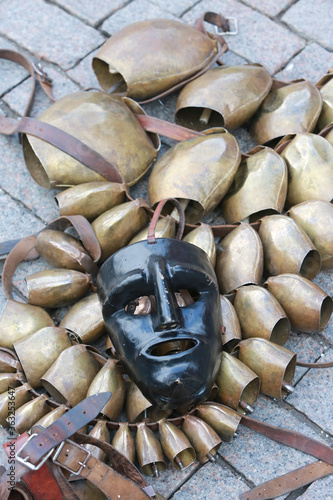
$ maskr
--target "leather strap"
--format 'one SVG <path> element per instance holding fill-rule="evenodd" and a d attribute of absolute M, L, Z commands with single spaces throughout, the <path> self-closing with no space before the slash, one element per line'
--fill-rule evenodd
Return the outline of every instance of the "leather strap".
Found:
<path fill-rule="evenodd" d="M 139 122 L 142 127 L 148 132 L 153 132 L 178 141 L 183 141 L 192 138 L 206 135 L 204 133 L 189 129 L 185 127 L 156 118 L 151 116 L 139 114 L 135 114 L 135 116 Z"/>
<path fill-rule="evenodd" d="M 312 363 L 297 361 L 296 365 L 301 367 L 314 368 L 329 368 L 333 367 L 333 361 L 326 362 L 320 363 Z"/>
<path fill-rule="evenodd" d="M 177 199 L 171 198 L 166 198 L 168 199 L 161 200 L 158 204 L 156 208 L 148 229 L 148 233 L 147 238 L 148 244 L 155 244 L 156 240 L 155 233 L 156 225 L 161 214 L 163 208 L 167 202 L 173 202 L 178 210 L 179 216 L 179 223 L 178 230 L 176 235 L 176 239 L 181 240 L 184 231 L 185 221 L 185 216 L 184 211 L 180 203 Z"/>

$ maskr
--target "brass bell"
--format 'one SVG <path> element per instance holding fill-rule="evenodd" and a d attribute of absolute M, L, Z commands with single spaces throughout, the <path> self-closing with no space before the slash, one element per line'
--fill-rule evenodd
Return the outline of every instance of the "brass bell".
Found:
<path fill-rule="evenodd" d="M 22 368 L 14 352 L 9 349 L 4 348 L 0 346 L 0 373 L 14 373 L 14 372 L 22 370 Z"/>
<path fill-rule="evenodd" d="M 153 432 L 153 431 L 148 428 L 145 423 L 140 423 L 137 425 L 136 444 L 136 449 L 138 461 L 142 472 L 146 475 L 158 477 L 160 472 L 165 470 L 166 466 L 161 445 L 159 441 Z"/>
<path fill-rule="evenodd" d="M 106 340 L 105 351 L 108 356 L 112 357 L 116 357 L 116 353 L 113 345 L 109 336 L 107 336 Z"/>
<path fill-rule="evenodd" d="M 209 460 L 215 462 L 214 456 L 218 450 L 221 444 L 221 440 L 214 430 L 205 422 L 199 418 L 192 415 L 186 415 L 181 427 L 195 449 L 198 460 L 204 463 Z"/>
<path fill-rule="evenodd" d="M 97 293 L 94 293 L 80 300 L 75 304 L 71 308 L 60 322 L 60 327 L 64 328 L 69 331 L 71 336 L 76 339 L 79 339 L 79 342 L 86 344 L 90 344 L 99 338 L 105 331 L 105 326 L 102 314 L 101 305 L 98 298 Z"/>
<path fill-rule="evenodd" d="M 328 132 L 324 134 L 326 135 L 325 136 L 323 135 L 328 142 L 333 146 L 333 122 L 329 124 L 326 130 Z M 321 136 L 321 133 L 320 134 Z"/>
<path fill-rule="evenodd" d="M 217 403 L 206 402 L 200 405 L 196 409 L 196 414 L 216 431 L 223 441 L 230 441 L 236 432 L 242 417 L 241 414 L 224 405 Z"/>
<path fill-rule="evenodd" d="M 323 331 L 331 316 L 333 309 L 333 300 L 321 288 L 305 278 L 294 274 L 283 274 L 268 278 L 264 285 L 276 298 L 286 313 L 290 321 L 292 328 L 304 332 L 319 332 Z"/>
<path fill-rule="evenodd" d="M 83 215 L 87 220 L 92 221 L 106 211 L 120 204 L 125 202 L 125 198 L 126 188 L 124 184 L 113 182 L 87 182 L 67 189 L 57 194 L 55 198 L 60 210 L 60 215 Z"/>
<path fill-rule="evenodd" d="M 214 268 L 215 267 L 216 261 L 216 251 L 215 238 L 212 230 L 210 226 L 204 223 L 200 223 L 199 227 L 191 231 L 184 237 L 183 236 L 183 241 L 193 244 L 197 246 L 206 252 Z"/>
<path fill-rule="evenodd" d="M 266 69 L 259 64 L 246 64 L 237 66 L 224 66 L 211 69 L 184 87 L 178 97 L 176 111 L 176 122 L 187 127 L 197 130 L 204 130 L 208 123 L 210 127 L 224 127 L 229 130 L 239 127 L 254 114 L 270 90 L 272 83 L 272 78 Z"/>
<path fill-rule="evenodd" d="M 5 392 L 0 395 L 0 425 L 6 428 L 8 427 L 8 423 L 12 428 L 15 423 L 15 413 L 17 409 L 30 400 L 30 396 L 29 391 L 32 387 L 27 383 L 15 388 L 10 388 Z"/>
<path fill-rule="evenodd" d="M 196 455 L 195 451 L 185 434 L 177 427 L 165 419 L 159 420 L 159 435 L 161 444 L 164 452 L 172 464 L 177 470 L 182 470 L 190 466 L 195 461 Z"/>
<path fill-rule="evenodd" d="M 100 263 L 104 262 L 109 256 L 128 244 L 135 235 L 147 225 L 149 218 L 145 209 L 146 203 L 140 198 L 129 202 L 124 203 L 109 210 L 98 217 L 92 224 L 94 230 L 101 247 L 102 253 Z"/>
<path fill-rule="evenodd" d="M 104 407 L 102 408 L 101 413 L 106 416 L 111 420 L 116 421 L 123 408 L 125 400 L 125 383 L 116 361 L 113 359 L 108 359 L 107 361 L 97 374 L 91 383 L 87 392 L 87 396 L 89 396 L 103 392 L 111 392 L 112 396 Z"/>
<path fill-rule="evenodd" d="M 37 421 L 49 412 L 49 407 L 47 403 L 49 396 L 45 394 L 43 394 L 27 402 L 15 411 L 15 421 L 14 428 L 18 435 L 31 429 Z"/>
<path fill-rule="evenodd" d="M 264 144 L 274 139 L 280 138 L 288 134 L 307 132 L 312 132 L 315 127 L 321 111 L 322 105 L 322 98 L 318 89 L 307 80 L 302 79 L 286 84 L 281 83 L 281 87 L 271 90 L 264 100 L 253 119 L 251 126 L 251 132 L 258 144 Z"/>
<path fill-rule="evenodd" d="M 211 390 L 209 395 L 207 399 L 207 401 L 214 401 L 218 395 L 219 389 L 216 383 L 214 381 L 214 383 Z"/>
<path fill-rule="evenodd" d="M 91 284 L 91 276 L 77 271 L 62 269 L 53 269 L 35 273 L 25 278 L 28 291 L 28 303 L 35 305 L 48 308 L 54 308 L 66 306 L 78 300 L 88 293 L 89 288 Z"/>
<path fill-rule="evenodd" d="M 231 302 L 224 296 L 220 294 L 220 300 L 222 316 L 222 321 L 224 328 L 222 333 L 223 347 L 224 350 L 231 351 L 235 347 L 242 337 L 240 324 L 238 319 L 237 314 Z"/>
<path fill-rule="evenodd" d="M 221 364 L 217 377 L 216 382 L 219 387 L 218 399 L 225 405 L 241 413 L 249 412 L 253 412 L 252 406 L 257 399 L 259 394 L 260 383 L 259 378 L 256 373 L 247 366 L 241 360 L 230 354 L 223 352 Z"/>
<path fill-rule="evenodd" d="M 217 41 L 192 27 L 178 21 L 169 19 L 153 19 L 134 23 L 113 34 L 111 38 L 105 42 L 93 59 L 92 66 L 102 88 L 107 91 L 117 85 L 117 91 L 126 91 L 129 96 L 135 99 L 145 99 L 165 91 L 201 70 L 213 60 L 218 48 Z M 153 46 L 156 51 L 156 57 L 152 57 L 151 50 Z"/>
<path fill-rule="evenodd" d="M 288 170 L 288 182 L 287 203 L 289 207 L 311 199 L 317 199 L 330 202 L 333 198 L 333 147 L 326 138 L 314 134 L 306 133 L 286 136 L 278 145 L 281 157 L 285 160 Z"/>
<path fill-rule="evenodd" d="M 317 122 L 317 129 L 321 130 L 333 121 L 333 72 L 331 67 L 328 73 L 317 82 L 316 86 L 320 91 L 323 101 L 322 109 L 319 118 Z"/>
<path fill-rule="evenodd" d="M 133 464 L 135 460 L 135 449 L 134 440 L 132 434 L 130 430 L 127 422 L 119 422 L 119 427 L 113 438 L 112 442 L 112 446 L 120 452 Z"/>
<path fill-rule="evenodd" d="M 237 170 L 234 180 L 229 190 L 222 203 L 224 214 L 228 224 L 233 224 L 242 220 L 250 222 L 254 222 L 264 216 L 282 212 L 286 199 L 288 182 L 287 169 L 284 161 L 279 154 L 270 148 L 261 146 L 257 146 L 247 154 Z"/>
<path fill-rule="evenodd" d="M 290 322 L 285 312 L 279 303 L 271 293 L 266 289 L 260 286 L 253 285 L 249 285 L 238 288 L 234 302 L 234 306 L 241 326 L 243 339 L 254 337 L 264 338 L 282 346 L 288 340 L 290 333 Z"/>
<path fill-rule="evenodd" d="M 242 223 L 233 230 L 222 240 L 221 240 L 217 249 L 217 257 L 215 269 L 219 285 L 221 294 L 228 294 L 243 285 L 250 284 L 259 284 L 261 280 L 263 272 L 263 251 L 262 244 L 257 232 L 248 224 Z"/>
<path fill-rule="evenodd" d="M 0 394 L 1 394 L 7 391 L 9 387 L 14 388 L 18 386 L 22 383 L 22 374 L 18 373 L 0 373 Z"/>
<path fill-rule="evenodd" d="M 97 420 L 97 422 L 94 426 L 89 433 L 89 436 L 93 437 L 107 443 L 110 443 L 110 438 L 109 431 L 107 425 L 107 420 Z M 85 444 L 84 447 L 90 451 L 91 455 L 95 457 L 96 459 L 101 461 L 105 461 L 107 455 L 97 446 L 89 444 Z"/>
<path fill-rule="evenodd" d="M 54 422 L 60 417 L 65 414 L 68 409 L 67 405 L 62 404 L 46 414 L 37 421 L 34 425 L 37 426 L 42 426 L 40 427 L 46 428 L 52 424 Z"/>
<path fill-rule="evenodd" d="M 13 348 L 13 343 L 21 339 L 30 335 L 40 329 L 49 326 L 54 326 L 54 323 L 49 314 L 40 307 L 35 306 L 14 301 L 15 300 L 8 300 L 5 305 L 0 318 L 0 330 L 7 333 L 1 336 L 0 346 L 11 349 Z"/>
<path fill-rule="evenodd" d="M 14 348 L 20 361 L 27 380 L 33 388 L 43 387 L 40 378 L 56 360 L 62 351 L 72 345 L 69 339 L 67 331 L 63 328 L 55 327 L 46 327 L 39 330 L 30 336 L 22 339 L 14 343 Z"/>
<path fill-rule="evenodd" d="M 100 369 L 100 365 L 93 356 L 86 345 L 75 345 L 64 350 L 50 368 L 46 372 L 41 379 L 43 385 L 49 394 L 53 396 L 56 401 L 60 403 L 64 403 L 69 402 L 73 407 L 85 398 L 89 387 L 92 381 Z"/>
<path fill-rule="evenodd" d="M 333 265 L 333 205 L 329 202 L 318 200 L 310 200 L 291 207 L 287 214 L 288 214 L 307 235 L 311 240 L 321 256 L 322 262 L 322 269 L 330 269 Z"/>
<path fill-rule="evenodd" d="M 127 416 L 129 423 L 133 423 L 141 420 L 148 408 L 152 408 L 152 404 L 145 398 L 140 390 L 134 382 L 130 381 L 127 391 L 126 406 L 126 410 Z"/>
<path fill-rule="evenodd" d="M 176 223 L 173 217 L 168 216 L 158 220 L 155 230 L 155 238 L 174 238 L 176 233 Z M 137 243 L 135 242 L 146 240 L 148 235 L 148 227 L 146 227 L 137 234 L 129 243 L 130 244 Z"/>
<path fill-rule="evenodd" d="M 143 114 L 142 108 L 133 101 L 109 95 L 103 92 L 93 91 L 80 91 L 66 96 L 58 100 L 49 108 L 40 115 L 39 119 L 66 132 L 82 142 L 82 146 L 76 144 L 76 148 L 84 149 L 84 144 L 96 151 L 120 172 L 119 179 L 123 178 L 128 185 L 132 185 L 139 180 L 156 158 L 160 140 L 152 134 L 152 141 L 138 122 L 133 112 Z M 36 182 L 46 188 L 61 188 L 91 182 L 102 182 L 108 179 L 85 166 L 81 162 L 45 141 L 33 136 L 28 135 L 23 137 L 23 153 L 28 170 Z"/>
<path fill-rule="evenodd" d="M 196 223 L 216 207 L 228 190 L 241 160 L 239 147 L 234 137 L 224 129 L 213 130 L 214 133 L 208 133 L 203 136 L 190 139 L 179 143 L 171 148 L 155 163 L 150 176 L 148 184 L 149 201 L 152 206 L 166 198 L 176 198 L 184 201 L 186 206 L 185 211 L 186 221 L 190 223 Z M 168 203 L 164 209 L 168 212 Z"/>
<path fill-rule="evenodd" d="M 296 354 L 289 350 L 265 339 L 259 338 L 252 338 L 241 341 L 239 345 L 239 359 L 258 375 L 260 379 L 260 392 L 269 396 L 281 399 L 286 394 L 293 391 L 292 383 L 296 366 Z"/>
<path fill-rule="evenodd" d="M 321 260 L 320 255 L 316 248 L 303 230 L 289 217 L 282 215 L 273 215 L 262 218 L 260 223 L 259 234 L 263 245 L 264 253 L 264 260 L 266 271 L 269 276 L 287 273 L 299 274 L 304 277 L 311 280 L 315 277 L 320 270 L 321 266 Z"/>

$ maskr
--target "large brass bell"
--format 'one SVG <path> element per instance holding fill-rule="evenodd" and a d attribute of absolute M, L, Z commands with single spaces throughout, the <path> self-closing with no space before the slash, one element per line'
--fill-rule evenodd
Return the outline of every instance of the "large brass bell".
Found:
<path fill-rule="evenodd" d="M 186 85 L 179 95 L 176 110 L 176 121 L 182 125 L 197 130 L 203 130 L 207 127 L 224 127 L 230 130 L 238 127 L 252 117 L 271 88 L 272 78 L 264 67 L 258 64 L 246 64 L 237 66 L 213 68 L 198 78 Z"/>
<path fill-rule="evenodd" d="M 110 443 L 110 437 L 109 432 L 107 426 L 107 420 L 98 420 L 94 426 L 89 433 L 89 436 L 93 437 L 107 443 Z M 98 460 L 105 461 L 107 455 L 97 446 L 89 444 L 84 444 L 85 448 L 89 450 L 92 455 Z"/>
<path fill-rule="evenodd" d="M 112 446 L 124 455 L 125 455 L 128 460 L 133 464 L 135 460 L 135 446 L 133 437 L 127 422 L 119 422 L 119 427 L 113 438 L 112 442 Z"/>
<path fill-rule="evenodd" d="M 215 462 L 214 456 L 217 452 L 221 445 L 221 440 L 214 430 L 205 422 L 196 416 L 190 415 L 186 415 L 181 428 L 195 449 L 198 460 L 204 463 L 209 460 Z"/>
<path fill-rule="evenodd" d="M 15 414 L 15 421 L 14 428 L 18 435 L 29 430 L 33 427 L 36 422 L 49 412 L 49 407 L 47 403 L 49 396 L 45 394 L 41 394 L 41 395 L 29 401 L 19 408 L 18 409 Z"/>
<path fill-rule="evenodd" d="M 230 441 L 236 432 L 242 417 L 241 414 L 224 405 L 213 402 L 208 402 L 200 405 L 196 408 L 196 414 L 216 431 L 223 441 Z"/>
<path fill-rule="evenodd" d="M 296 354 L 289 350 L 265 339 L 261 338 L 252 338 L 241 341 L 238 346 L 239 350 L 239 359 L 258 375 L 260 379 L 260 392 L 269 396 L 281 399 L 285 395 L 293 391 L 292 383 L 296 366 Z"/>
<path fill-rule="evenodd" d="M 149 201 L 152 206 L 166 198 L 176 198 L 184 200 L 186 206 L 185 211 L 186 221 L 196 223 L 216 207 L 228 190 L 239 165 L 241 158 L 239 147 L 234 137 L 224 129 L 213 129 L 213 133 L 208 133 L 200 137 L 194 138 L 178 143 L 170 149 L 155 163 L 150 176 L 148 185 Z M 168 204 L 165 209 L 168 210 Z"/>
<path fill-rule="evenodd" d="M 208 224 L 200 223 L 200 225 L 195 229 L 191 231 L 184 237 L 183 236 L 183 241 L 186 241 L 197 246 L 206 252 L 214 268 L 215 267 L 216 259 L 216 249 L 215 240 L 213 232 L 211 228 Z"/>
<path fill-rule="evenodd" d="M 220 300 L 222 316 L 223 329 L 222 336 L 223 342 L 223 346 L 224 350 L 230 352 L 237 344 L 242 338 L 241 329 L 238 317 L 236 312 L 231 302 L 224 296 L 220 295 Z"/>
<path fill-rule="evenodd" d="M 140 423 L 137 425 L 136 444 L 137 457 L 142 472 L 146 475 L 158 477 L 160 472 L 165 470 L 166 466 L 161 445 L 159 441 L 151 429 L 148 428 L 145 423 Z"/>
<path fill-rule="evenodd" d="M 174 467 L 179 470 L 182 470 L 188 467 L 195 461 L 196 455 L 195 451 L 185 434 L 177 427 L 165 419 L 159 420 L 159 431 L 160 441 L 164 452 Z"/>
<path fill-rule="evenodd" d="M 281 274 L 283 275 L 269 277 L 264 285 L 276 298 L 286 313 L 291 323 L 292 328 L 305 332 L 321 332 L 325 327 L 329 320 L 333 310 L 333 300 L 321 288 L 305 278 L 294 274 Z"/>
<path fill-rule="evenodd" d="M 288 182 L 287 169 L 284 161 L 279 154 L 270 148 L 261 146 L 257 146 L 247 154 L 238 169 L 231 187 L 222 203 L 224 213 L 227 223 L 232 224 L 239 221 L 246 220 L 250 222 L 254 222 L 264 216 L 282 212 L 286 199 Z"/>
<path fill-rule="evenodd" d="M 316 83 L 316 87 L 319 89 L 322 96 L 323 102 L 321 113 L 318 120 L 317 125 L 318 130 L 322 130 L 326 126 L 333 121 L 333 72 L 332 67 L 328 74 L 323 77 Z"/>

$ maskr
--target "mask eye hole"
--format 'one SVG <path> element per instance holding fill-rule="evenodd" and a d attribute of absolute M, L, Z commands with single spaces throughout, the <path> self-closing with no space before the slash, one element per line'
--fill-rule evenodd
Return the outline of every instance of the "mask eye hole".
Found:
<path fill-rule="evenodd" d="M 142 296 L 130 301 L 125 307 L 125 311 L 130 315 L 146 315 L 151 313 L 154 306 L 155 301 L 153 296 Z"/>
<path fill-rule="evenodd" d="M 200 293 L 197 291 L 193 289 L 180 289 L 175 292 L 175 296 L 177 303 L 179 307 L 186 307 L 196 302 L 200 297 Z"/>

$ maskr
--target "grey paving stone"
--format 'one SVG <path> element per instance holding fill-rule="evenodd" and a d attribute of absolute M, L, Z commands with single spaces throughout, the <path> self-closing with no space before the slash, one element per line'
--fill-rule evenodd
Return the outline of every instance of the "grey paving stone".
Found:
<path fill-rule="evenodd" d="M 83 88 L 95 87 L 100 88 L 100 85 L 98 81 L 92 68 L 92 61 L 93 57 L 98 53 L 98 49 L 91 53 L 86 57 L 80 61 L 81 62 L 67 72 L 67 74 L 74 80 Z"/>
<path fill-rule="evenodd" d="M 119 10 L 113 15 L 108 18 L 101 26 L 102 29 L 109 34 L 113 34 L 126 26 L 135 22 L 152 19 L 163 18 L 178 19 L 173 14 L 154 5 L 146 0 L 136 0 L 136 1 Z"/>
<path fill-rule="evenodd" d="M 181 15 L 196 3 L 197 3 L 197 0 L 183 0 L 180 2 L 176 2 L 173 0 L 150 0 L 152 4 L 154 4 L 158 6 L 162 9 L 168 11 L 177 16 Z"/>
<path fill-rule="evenodd" d="M 172 500 L 181 500 L 196 499 L 200 498 L 202 500 L 220 500 L 223 498 L 230 500 L 238 500 L 240 494 L 249 489 L 248 485 L 243 481 L 235 476 L 227 467 L 225 464 L 217 463 L 213 464 L 209 462 L 201 467 L 198 472 L 181 487 L 175 494 L 171 496 Z"/>
<path fill-rule="evenodd" d="M 333 434 L 333 424 L 332 420 L 333 406 L 332 393 L 333 377 L 333 373 L 332 369 L 310 369 L 298 384 L 297 389 L 292 395 L 288 396 L 288 403 L 292 404 L 297 409 L 308 416 L 312 420 L 320 426 L 323 430 Z M 319 360 L 323 362 L 333 360 L 333 349 L 331 349 Z M 323 409 L 323 404 L 325 407 L 325 412 Z"/>
<path fill-rule="evenodd" d="M 273 0 L 243 0 L 246 4 L 253 8 L 258 10 L 267 15 L 271 17 L 277 16 L 279 14 L 294 2 L 294 0 L 277 0 L 279 1 Z"/>
<path fill-rule="evenodd" d="M 75 15 L 89 24 L 95 26 L 99 24 L 105 18 L 113 13 L 117 10 L 123 7 L 132 0 L 113 0 L 111 3 L 110 0 L 99 0 L 98 3 L 93 2 L 89 1 L 75 0 L 54 0 L 54 4 L 55 3 L 62 7 L 71 14 Z"/>
<path fill-rule="evenodd" d="M 205 11 L 217 11 L 222 13 L 226 17 L 237 17 L 238 23 L 238 34 L 234 36 L 226 36 L 226 40 L 231 50 L 249 61 L 263 64 L 272 75 L 279 70 L 297 53 L 304 47 L 305 42 L 297 36 L 277 23 L 273 21 L 265 16 L 234 0 L 217 1 L 211 0 L 203 0 L 182 17 L 186 22 L 191 23 Z"/>
<path fill-rule="evenodd" d="M 248 61 L 234 52 L 230 50 L 229 50 L 223 54 L 221 58 L 222 61 L 224 65 L 231 66 L 243 64 L 246 64 Z"/>
<path fill-rule="evenodd" d="M 42 59 L 56 63 L 67 69 L 72 66 L 89 52 L 93 50 L 103 42 L 103 36 L 97 31 L 55 6 L 40 0 L 26 0 L 22 2 L 18 0 L 8 0 L 0 4 L 0 32 Z"/>
<path fill-rule="evenodd" d="M 169 498 L 170 494 L 174 491 L 179 488 L 184 481 L 199 468 L 198 462 L 196 462 L 186 469 L 182 471 L 178 471 L 172 467 L 172 465 L 168 462 L 166 470 L 162 473 L 159 478 L 149 477 L 145 476 L 146 481 L 153 486 L 156 491 L 161 494 Z"/>
<path fill-rule="evenodd" d="M 326 350 L 325 346 L 312 337 L 311 334 L 304 333 L 292 331 L 290 337 L 286 343 L 285 343 L 284 347 L 296 353 L 297 355 L 297 360 L 305 362 L 316 362 L 320 357 Z M 306 373 L 308 369 L 303 367 L 296 367 L 295 375 L 293 385 L 296 385 L 304 374 Z"/>
<path fill-rule="evenodd" d="M 320 500 L 318 499 L 333 500 L 333 474 L 327 477 L 320 480 L 316 481 L 309 486 L 305 493 L 298 497 L 299 499 L 304 500 Z"/>
<path fill-rule="evenodd" d="M 333 29 L 332 31 L 333 15 L 332 4 L 330 0 L 317 0 L 314 2 L 311 0 L 299 0 L 284 14 L 281 20 L 300 34 L 300 35 L 316 41 L 328 49 L 333 49 Z"/>
<path fill-rule="evenodd" d="M 275 77 L 283 81 L 290 81 L 299 78 L 304 78 L 315 84 L 320 78 L 326 74 L 328 70 L 333 64 L 333 53 L 328 51 L 316 43 L 312 43 L 306 47 L 290 61 L 284 69 L 276 74 Z"/>
<path fill-rule="evenodd" d="M 10 61 L 4 59 L 0 59 L 0 73 L 1 77 L 0 82 L 0 96 L 6 92 L 14 87 L 25 79 L 28 75 L 27 71 L 21 66 Z M 0 45 L 1 49 L 8 49 L 12 50 L 17 51 L 17 47 L 12 43 L 3 37 L 0 37 Z"/>

